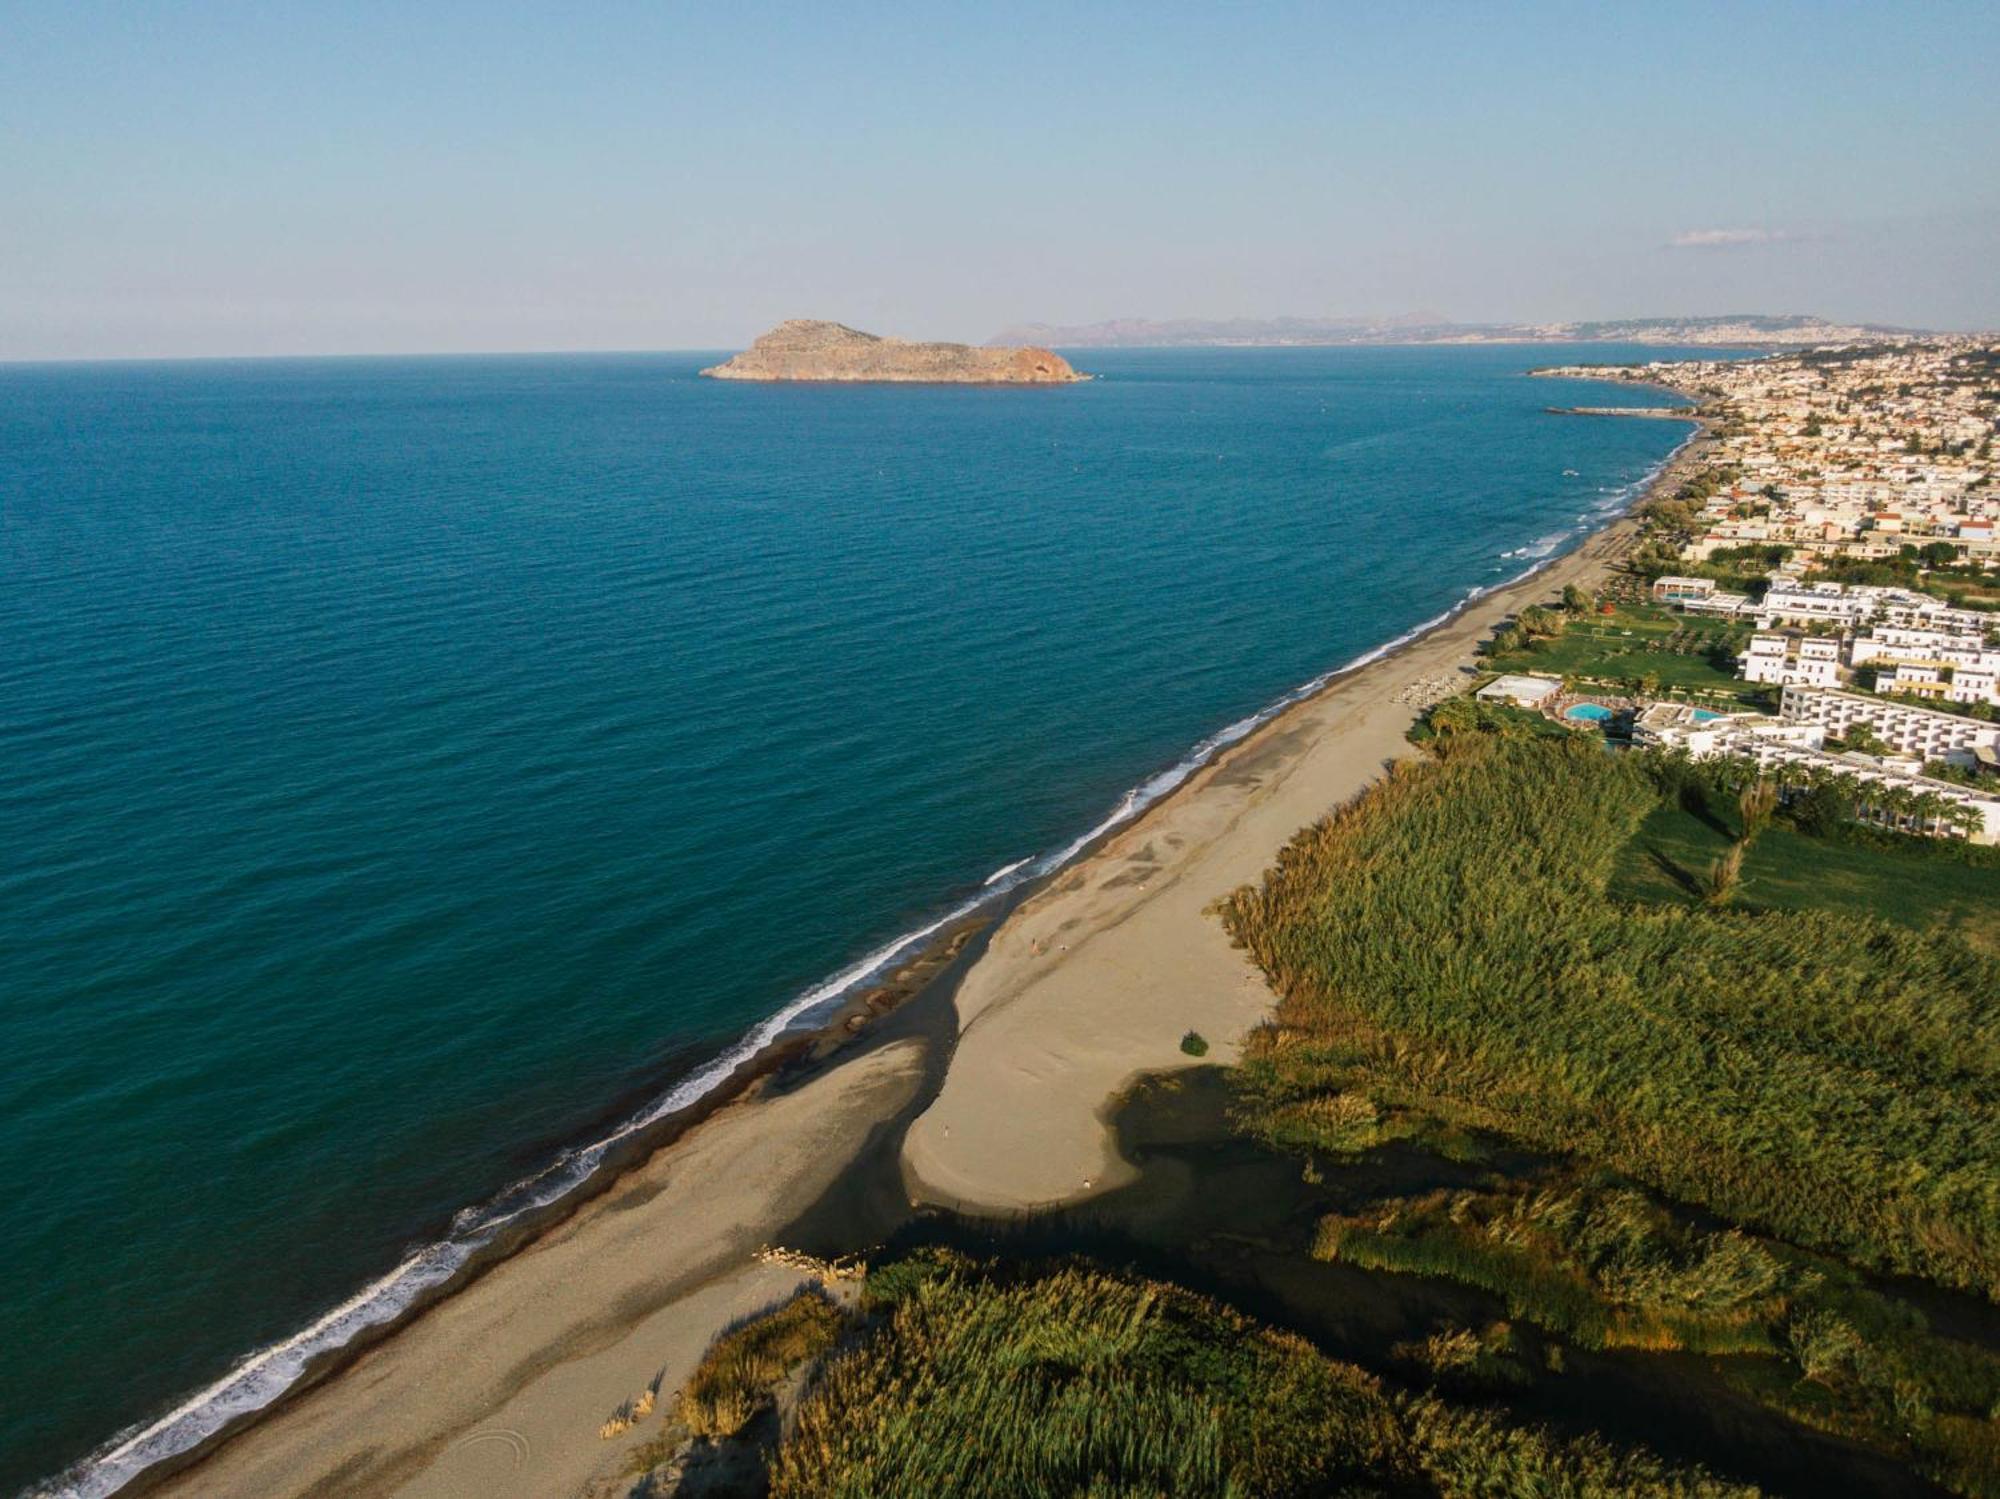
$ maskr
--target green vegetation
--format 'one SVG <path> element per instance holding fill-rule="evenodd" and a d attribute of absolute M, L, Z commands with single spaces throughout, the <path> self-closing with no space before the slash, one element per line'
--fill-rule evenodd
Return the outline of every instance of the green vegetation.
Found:
<path fill-rule="evenodd" d="M 1920 932 L 1951 932 L 2000 957 L 2000 851 L 1954 840 L 1924 839 L 1843 829 L 1834 836 L 1809 836 L 1788 816 L 1774 821 L 1747 852 L 1733 904 L 1740 910 L 1819 912 L 1883 921 Z M 1606 892 L 1613 901 L 1668 905 L 1687 904 L 1702 872 L 1733 843 L 1729 800 L 1713 786 L 1698 781 L 1649 810 L 1614 857 Z"/>
<path fill-rule="evenodd" d="M 1811 574 L 1815 579 L 1845 583 L 1903 587 L 1945 598 L 1958 608 L 2000 609 L 2000 569 L 1984 568 L 1958 558 L 1958 547 L 1946 542 L 1933 542 L 1922 545 L 1903 544 L 1894 556 L 1877 558 L 1829 557 L 1816 560 Z"/>
<path fill-rule="evenodd" d="M 1862 1441 L 1964 1495 L 2000 1495 L 2000 1355 L 1940 1333 L 1909 1303 L 1871 1287 L 1855 1269 L 1907 1272 L 2000 1299 L 2000 851 L 1817 819 L 1810 796 L 1782 807 L 1776 785 L 1733 768 L 1467 729 L 1436 736 L 1438 753 L 1298 836 L 1263 885 L 1232 897 L 1225 919 L 1276 982 L 1282 1005 L 1239 1071 L 1239 1124 L 1275 1146 L 1341 1159 L 1411 1135 L 1442 1145 L 1472 1129 L 1559 1156 L 1557 1164 L 1467 1189 L 1425 1191 L 1323 1219 L 1314 1253 L 1358 1268 L 1447 1278 L 1500 1296 L 1510 1317 L 1585 1347 L 1692 1351 L 1715 1357 L 1740 1392 L 1800 1423 Z M 1439 1387 L 1497 1388 L 1528 1377 L 1509 1322 L 1448 1330 L 1402 1350 Z"/>
<path fill-rule="evenodd" d="M 1915 1310 L 1867 1288 L 1850 1270 L 1734 1229 L 1700 1229 L 1640 1192 L 1606 1177 L 1559 1172 L 1544 1178 L 1383 1202 L 1359 1214 L 1328 1217 L 1320 1226 L 1315 1253 L 1367 1268 L 1446 1277 L 1502 1296 L 1511 1314 L 1589 1347 L 1624 1347 L 1760 1357 L 1737 1381 L 1745 1392 L 1796 1419 L 1897 1453 L 1961 1493 L 2000 1494 L 2000 1424 L 1989 1418 L 2000 1400 L 2000 1356 L 1938 1335 Z M 1510 1337 L 1443 1335 L 1421 1351 L 1432 1368 L 1503 1380 L 1517 1367 L 1504 1359 Z"/>
<path fill-rule="evenodd" d="M 979 1496 L 1195 1496 L 1576 1494 L 1721 1496 L 1749 1491 L 1592 1440 L 1565 1441 L 1441 1399 L 1392 1391 L 1369 1375 L 1187 1290 L 1076 1265 L 1002 1264 L 930 1250 L 879 1268 L 867 1280 L 864 1327 L 854 1349 L 821 1367 L 771 1468 L 773 1499 L 900 1494 Z M 1436 1360 L 1448 1373 L 1478 1359 L 1441 1344 Z"/>
<path fill-rule="evenodd" d="M 1192 1057 L 1201 1057 L 1207 1055 L 1210 1044 L 1196 1031 L 1189 1029 L 1180 1040 L 1180 1052 Z"/>
<path fill-rule="evenodd" d="M 1677 615 L 1669 609 L 1648 604 L 1625 604 L 1609 615 L 1571 617 L 1558 631 L 1535 638 L 1525 627 L 1503 630 L 1495 637 L 1489 656 L 1493 669 L 1560 676 L 1582 684 L 1618 690 L 1678 690 L 1733 707 L 1764 705 L 1759 689 L 1735 678 L 1734 657 L 1748 635 L 1743 626 Z M 1562 621 L 1564 617 L 1544 610 L 1548 620 Z M 1521 624 L 1525 626 L 1530 612 L 1524 609 Z"/>
<path fill-rule="evenodd" d="M 1314 1253 L 1371 1268 L 1446 1276 L 1505 1297 L 1511 1312 L 1586 1346 L 1771 1353 L 1780 1346 L 1771 1328 L 1782 1322 L 1799 1290 L 1821 1279 L 1736 1230 L 1693 1232 L 1639 1191 L 1605 1182 L 1573 1182 L 1558 1178 L 1547 1181 L 1507 1182 L 1485 1190 L 1444 1191 L 1384 1202 L 1356 1215 L 1327 1217 L 1320 1226 Z"/>
<path fill-rule="evenodd" d="M 1375 1112 L 1377 1137 L 1407 1130 L 1410 1115 L 1496 1132 L 1546 1151 L 1580 1154 L 1674 1198 L 1865 1266 L 1915 1274 L 1992 1296 L 2000 1290 L 2000 963 L 1951 935 L 1922 934 L 1867 914 L 1741 906 L 1626 904 L 1606 894 L 1622 853 L 1675 784 L 1665 767 L 1639 755 L 1609 756 L 1587 740 L 1517 740 L 1476 734 L 1442 737 L 1443 757 L 1403 770 L 1362 799 L 1301 833 L 1260 888 L 1240 890 L 1224 907 L 1229 926 L 1271 976 L 1282 998 L 1276 1023 L 1254 1039 L 1243 1070 L 1245 1125 L 1272 1142 L 1352 1150 L 1359 1105 Z"/>
<path fill-rule="evenodd" d="M 777 1309 L 723 1336 L 710 1348 L 679 1397 L 677 1413 L 682 1424 L 696 1437 L 725 1438 L 736 1435 L 762 1410 L 773 1404 L 775 1386 L 796 1369 L 828 1351 L 844 1326 L 842 1313 L 818 1290 L 804 1290 Z"/>
<path fill-rule="evenodd" d="M 1506 703 L 1489 703 L 1461 695 L 1445 699 L 1426 712 L 1405 736 L 1415 743 L 1425 743 L 1433 739 L 1459 733 L 1479 733 L 1513 737 L 1569 738 L 1571 731 L 1541 713 Z"/>

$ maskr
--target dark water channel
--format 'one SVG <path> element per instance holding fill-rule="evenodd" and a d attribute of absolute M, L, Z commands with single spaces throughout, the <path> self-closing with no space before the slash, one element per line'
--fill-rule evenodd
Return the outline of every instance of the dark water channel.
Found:
<path fill-rule="evenodd" d="M 1122 1150 L 1140 1170 L 1138 1181 L 1081 1207 L 1004 1225 L 937 1212 L 909 1213 L 893 1175 L 892 1127 L 867 1169 L 794 1226 L 794 1245 L 828 1255 L 880 1244 L 873 1258 L 932 1243 L 979 1254 L 1078 1256 L 1190 1287 L 1269 1324 L 1298 1332 L 1328 1353 L 1411 1389 L 1417 1373 L 1395 1348 L 1447 1328 L 1480 1328 L 1509 1318 L 1501 1298 L 1453 1282 L 1316 1261 L 1310 1251 L 1317 1222 L 1327 1213 L 1355 1211 L 1381 1198 L 1478 1185 L 1497 1171 L 1516 1175 L 1545 1163 L 1529 1154 L 1496 1152 L 1467 1165 L 1405 1143 L 1380 1148 L 1353 1165 L 1321 1164 L 1318 1181 L 1308 1179 L 1303 1161 L 1232 1134 L 1227 1122 L 1228 1082 L 1224 1068 L 1207 1068 L 1138 1089 L 1115 1122 Z M 1514 1330 L 1527 1383 L 1499 1388 L 1439 1387 L 1455 1403 L 1484 1403 L 1523 1421 L 1571 1434 L 1595 1433 L 1785 1495 L 1937 1495 L 1945 1492 L 1885 1456 L 1787 1420 L 1734 1388 L 1727 1374 L 1746 1361 L 1697 1354 L 1561 1348 L 1558 1372 L 1547 1368 L 1547 1337 L 1518 1322 Z"/>

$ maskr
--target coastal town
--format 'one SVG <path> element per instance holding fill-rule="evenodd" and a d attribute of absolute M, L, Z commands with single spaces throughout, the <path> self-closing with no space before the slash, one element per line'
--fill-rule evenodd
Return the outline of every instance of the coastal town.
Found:
<path fill-rule="evenodd" d="M 1496 642 L 1507 673 L 1479 688 L 1479 698 L 1532 709 L 1561 724 L 1609 730 L 1624 742 L 1702 760 L 1727 759 L 1772 780 L 1781 800 L 1833 786 L 1856 818 L 1899 832 L 2000 842 L 2000 489 L 1994 485 L 1993 431 L 2000 412 L 2000 344 L 1967 338 L 1934 338 L 1888 345 L 1841 346 L 1745 359 L 1565 367 L 1540 373 L 1661 385 L 1696 399 L 1705 425 L 1690 472 L 1641 506 L 1642 541 L 1629 555 L 1622 603 L 1562 611 L 1534 610 Z M 1670 641 L 1697 643 L 1708 682 L 1683 681 L 1663 694 L 1659 673 L 1633 672 L 1650 626 L 1671 627 Z M 1561 673 L 1533 670 L 1571 628 L 1601 648 L 1553 652 Z"/>

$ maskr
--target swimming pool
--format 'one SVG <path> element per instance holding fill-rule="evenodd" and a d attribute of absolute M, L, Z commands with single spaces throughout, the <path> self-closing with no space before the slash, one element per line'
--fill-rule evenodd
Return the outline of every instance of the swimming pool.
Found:
<path fill-rule="evenodd" d="M 1564 711 L 1564 718 L 1575 721 L 1600 722 L 1610 719 L 1614 711 L 1599 704 L 1586 702 L 1573 705 Z"/>
<path fill-rule="evenodd" d="M 1726 716 L 1723 714 L 1698 708 L 1693 711 L 1692 717 L 1695 722 L 1702 722 L 1714 720 Z"/>

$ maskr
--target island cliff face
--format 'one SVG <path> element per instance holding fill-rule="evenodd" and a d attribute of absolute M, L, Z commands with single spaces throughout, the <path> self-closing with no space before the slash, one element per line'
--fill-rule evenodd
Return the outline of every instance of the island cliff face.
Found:
<path fill-rule="evenodd" d="M 1070 383 L 1090 378 L 1075 371 L 1062 356 L 1040 347 L 976 347 L 954 343 L 912 342 L 868 334 L 834 322 L 791 319 L 756 339 L 750 348 L 723 364 L 700 371 L 705 376 L 720 379 L 778 381 L 921 382 L 1016 384 Z"/>

